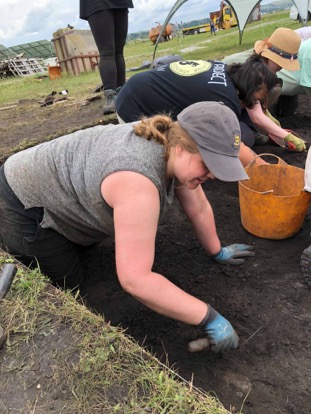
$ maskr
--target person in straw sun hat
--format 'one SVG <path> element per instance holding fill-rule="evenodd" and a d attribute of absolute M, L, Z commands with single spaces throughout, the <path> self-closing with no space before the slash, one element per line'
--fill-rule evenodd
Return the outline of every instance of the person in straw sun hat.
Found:
<path fill-rule="evenodd" d="M 253 48 L 248 50 L 230 55 L 225 58 L 221 61 L 227 64 L 238 63 L 243 63 L 254 53 L 263 57 L 269 68 L 275 72 L 277 72 L 283 68 L 290 70 L 299 70 L 298 52 L 301 44 L 301 38 L 294 30 L 282 27 L 277 29 L 268 37 L 262 40 L 256 41 Z"/>
<path fill-rule="evenodd" d="M 276 115 L 287 116 L 294 114 L 299 104 L 299 95 L 304 95 L 311 96 L 311 67 L 310 63 L 311 55 L 311 26 L 306 26 L 295 30 L 301 39 L 301 43 L 298 54 L 298 58 L 300 69 L 298 70 L 289 70 L 284 67 L 276 74 L 282 81 L 282 88 L 281 95 L 276 105 L 272 109 Z"/>
<path fill-rule="evenodd" d="M 298 59 L 298 51 L 300 46 L 301 40 L 300 36 L 294 31 L 288 28 L 279 28 L 274 31 L 270 37 L 260 41 L 256 41 L 254 47 L 254 52 L 259 55 L 265 58 L 267 64 L 270 69 L 276 72 L 283 68 L 289 70 L 299 70 L 300 67 Z"/>
<path fill-rule="evenodd" d="M 298 57 L 298 53 L 301 42 L 301 38 L 294 30 L 287 28 L 278 28 L 273 32 L 271 36 L 263 40 L 255 42 L 254 49 L 254 53 L 255 53 L 263 57 L 268 67 L 275 73 L 283 69 L 290 71 L 298 71 L 300 68 Z M 278 120 L 273 117 L 268 109 L 273 107 L 279 99 L 282 92 L 282 87 L 283 83 L 280 78 L 280 83 L 271 91 L 269 91 L 267 103 L 267 108 L 264 112 L 269 118 L 279 126 L 281 126 Z M 260 143 L 260 139 L 262 138 L 264 144 L 266 141 L 266 135 L 258 133 L 257 143 Z"/>
<path fill-rule="evenodd" d="M 300 36 L 292 29 L 282 27 L 277 29 L 268 37 L 263 40 L 256 41 L 253 49 L 231 55 L 222 59 L 225 64 L 242 63 L 254 54 L 261 56 L 271 71 L 276 73 L 282 69 L 293 71 L 297 71 L 300 67 L 298 59 L 298 53 L 301 42 Z M 263 108 L 258 105 L 250 112 L 249 110 L 247 116 L 251 117 L 251 121 L 244 120 L 249 126 L 253 125 L 257 131 L 255 134 L 255 143 L 258 145 L 263 145 L 269 142 L 269 136 L 276 136 L 288 142 L 293 142 L 296 147 L 299 146 L 300 150 L 305 150 L 305 143 L 292 133 L 282 128 L 278 120 L 273 117 L 268 109 L 272 107 L 278 100 L 282 91 L 282 82 L 281 78 L 279 84 L 274 87 L 269 93 Z"/>

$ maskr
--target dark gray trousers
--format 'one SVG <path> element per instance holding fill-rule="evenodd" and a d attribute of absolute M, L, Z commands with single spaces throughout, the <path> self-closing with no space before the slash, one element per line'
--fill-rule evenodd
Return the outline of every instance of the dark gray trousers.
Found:
<path fill-rule="evenodd" d="M 26 209 L 17 197 L 7 182 L 4 172 L 3 165 L 0 169 L 0 247 L 14 256 L 28 267 L 39 267 L 41 272 L 47 276 L 58 286 L 70 289 L 73 289 L 80 285 L 83 279 L 83 274 L 79 256 L 81 247 L 72 242 L 59 233 L 52 229 L 44 229 L 40 226 L 43 216 L 43 208 L 40 207 L 36 208 Z"/>

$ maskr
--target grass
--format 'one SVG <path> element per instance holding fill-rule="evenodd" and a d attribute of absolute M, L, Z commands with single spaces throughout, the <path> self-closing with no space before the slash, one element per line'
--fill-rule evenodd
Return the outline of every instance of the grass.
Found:
<path fill-rule="evenodd" d="M 12 105 L 18 101 L 23 100 L 39 100 L 51 93 L 53 91 L 59 92 L 65 89 L 69 90 L 70 96 L 74 96 L 77 100 L 85 98 L 86 94 L 91 94 L 96 85 L 100 84 L 98 72 L 94 72 L 90 73 L 84 73 L 79 76 L 71 76 L 67 74 L 62 74 L 62 78 L 51 80 L 47 77 L 42 78 L 38 75 L 34 75 L 23 77 L 3 79 L 0 82 L 2 92 L 0 98 L 0 105 Z"/>
<path fill-rule="evenodd" d="M 0 325 L 6 328 L 7 336 L 6 349 L 0 353 L 0 369 L 1 381 L 0 400 L 9 409 L 0 412 L 9 413 L 10 399 L 9 389 L 13 382 L 15 389 L 27 390 L 27 393 L 21 391 L 19 400 L 14 398 L 16 412 L 43 413 L 52 411 L 64 414 L 79 414 L 114 413 L 143 414 L 147 413 L 160 414 L 189 414 L 224 414 L 228 413 L 216 399 L 197 389 L 188 383 L 125 335 L 121 329 L 105 323 L 102 317 L 91 312 L 69 292 L 62 292 L 52 287 L 38 271 L 30 271 L 20 265 L 9 296 L 0 304 Z M 0 266 L 13 259 L 6 255 L 0 254 Z M 33 388 L 29 384 L 29 377 L 33 378 Z M 30 376 L 35 372 L 35 377 Z"/>
<path fill-rule="evenodd" d="M 294 29 L 301 26 L 298 21 L 289 20 L 289 10 L 280 12 L 268 14 L 263 16 L 261 21 L 252 23 L 247 25 L 244 32 L 242 44 L 239 44 L 239 38 L 238 29 L 234 28 L 217 32 L 217 36 L 212 36 L 208 33 L 186 36 L 177 36 L 170 41 L 159 44 L 157 50 L 156 57 L 173 54 L 177 54 L 186 59 L 204 59 L 221 60 L 226 56 L 237 52 L 252 48 L 256 40 L 266 38 L 277 28 L 281 26 Z M 99 76 L 98 71 L 86 73 L 77 76 L 70 76 L 64 73 L 60 79 L 51 80 L 47 77 L 42 79 L 38 76 L 30 76 L 22 78 L 15 78 L 3 79 L 0 81 L 1 87 L 0 106 L 9 105 L 13 105 L 16 101 L 26 99 L 38 99 L 50 93 L 54 90 L 58 92 L 64 89 L 69 90 L 70 96 L 76 99 L 82 99 L 87 94 L 91 94 L 95 87 L 101 83 Z M 127 68 L 140 67 L 144 61 L 152 62 L 154 50 L 154 46 L 149 39 L 130 41 L 125 48 L 125 56 Z M 136 72 L 127 72 L 127 76 L 132 76 Z"/>

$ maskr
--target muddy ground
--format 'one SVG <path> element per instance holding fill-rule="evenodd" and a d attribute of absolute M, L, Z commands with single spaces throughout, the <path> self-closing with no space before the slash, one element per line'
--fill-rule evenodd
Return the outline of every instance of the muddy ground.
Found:
<path fill-rule="evenodd" d="M 90 250 L 83 257 L 87 279 L 82 287 L 82 292 L 89 307 L 102 314 L 115 325 L 120 324 L 134 338 L 176 369 L 179 374 L 202 389 L 215 393 L 228 410 L 236 411 L 242 408 L 245 414 L 310 414 L 311 353 L 311 292 L 304 280 L 300 268 L 300 257 L 303 250 L 310 245 L 311 213 L 309 209 L 303 227 L 293 238 L 279 241 L 260 239 L 248 233 L 241 225 L 237 184 L 215 181 L 204 184 L 204 189 L 214 209 L 218 232 L 223 245 L 239 242 L 254 245 L 256 255 L 237 267 L 215 264 L 198 244 L 188 223 L 175 203 L 160 226 L 157 241 L 154 269 L 166 275 L 169 279 L 188 292 L 211 304 L 230 320 L 240 336 L 240 348 L 222 356 L 205 351 L 195 354 L 188 354 L 186 345 L 188 341 L 198 337 L 200 333 L 196 329 L 160 316 L 150 311 L 123 292 L 117 281 L 115 271 L 113 241 L 107 241 L 100 246 Z M 0 163 L 13 151 L 46 139 L 102 122 L 101 111 L 101 101 L 95 101 L 85 106 L 80 103 L 66 102 L 39 109 L 36 101 L 25 101 L 14 107 L 0 111 Z M 282 119 L 283 126 L 294 130 L 311 144 L 311 99 L 306 97 L 299 97 L 299 108 L 293 116 Z M 267 152 L 280 156 L 289 164 L 304 168 L 306 154 L 290 153 L 272 145 L 254 148 L 258 154 Z M 116 122 L 114 115 L 104 122 Z"/>

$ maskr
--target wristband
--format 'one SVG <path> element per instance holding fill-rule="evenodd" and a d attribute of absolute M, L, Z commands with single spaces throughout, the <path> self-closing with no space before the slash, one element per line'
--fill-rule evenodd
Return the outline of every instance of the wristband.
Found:
<path fill-rule="evenodd" d="M 201 327 L 205 327 L 205 325 L 213 320 L 214 320 L 218 313 L 213 307 L 208 304 L 207 305 L 207 312 L 205 316 L 201 322 L 196 326 Z"/>
<path fill-rule="evenodd" d="M 210 257 L 215 258 L 220 255 L 223 249 L 222 246 L 219 251 L 217 253 L 209 255 Z"/>

